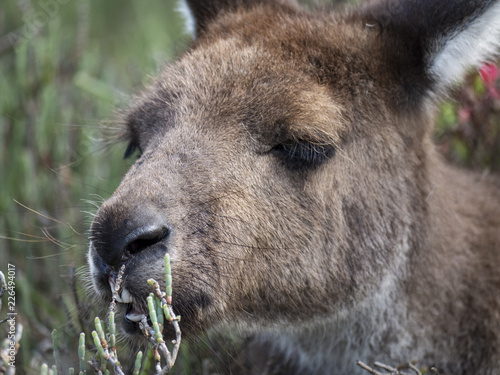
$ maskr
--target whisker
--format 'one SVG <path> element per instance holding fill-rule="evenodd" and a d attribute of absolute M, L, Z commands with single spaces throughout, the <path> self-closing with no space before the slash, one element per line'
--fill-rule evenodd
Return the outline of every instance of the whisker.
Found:
<path fill-rule="evenodd" d="M 75 247 L 77 245 L 73 245 L 65 243 L 62 241 L 55 238 L 54 236 L 49 233 L 47 229 L 43 229 L 42 232 L 47 238 L 50 241 L 58 246 L 59 246 L 66 250 L 70 249 Z"/>
<path fill-rule="evenodd" d="M 82 235 L 74 229 L 69 223 L 64 223 L 50 216 L 46 215 L 27 206 L 14 199 L 15 204 L 16 203 L 27 210 L 47 219 L 54 222 L 70 228 L 74 233 L 80 236 Z"/>
<path fill-rule="evenodd" d="M 0 239 L 3 239 L 11 241 L 21 242 L 32 243 L 36 243 L 49 242 L 49 240 L 47 239 L 25 239 L 12 237 L 0 235 Z"/>

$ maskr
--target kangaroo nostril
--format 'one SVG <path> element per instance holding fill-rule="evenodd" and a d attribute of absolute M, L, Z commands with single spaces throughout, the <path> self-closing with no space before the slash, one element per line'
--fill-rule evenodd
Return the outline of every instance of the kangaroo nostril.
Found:
<path fill-rule="evenodd" d="M 137 203 L 137 206 L 131 208 L 123 205 L 124 198 L 112 198 L 100 208 L 92 224 L 91 230 L 92 246 L 96 253 L 102 258 L 103 262 L 110 266 L 115 271 L 119 269 L 124 262 L 147 249 L 155 247 L 166 241 L 172 232 L 170 225 L 162 213 L 153 206 L 146 203 Z"/>
<path fill-rule="evenodd" d="M 142 251 L 145 249 L 158 243 L 165 239 L 169 234 L 170 231 L 167 227 L 151 225 L 152 226 L 148 226 L 136 229 L 127 235 L 125 239 L 125 249 L 128 253 L 133 255 Z"/>

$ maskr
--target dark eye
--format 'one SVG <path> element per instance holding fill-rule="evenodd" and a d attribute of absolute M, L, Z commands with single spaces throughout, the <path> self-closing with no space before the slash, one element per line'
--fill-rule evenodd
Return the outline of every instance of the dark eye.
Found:
<path fill-rule="evenodd" d="M 130 141 L 126 149 L 124 154 L 124 158 L 126 159 L 130 157 L 138 150 L 138 159 L 141 155 L 141 151 L 139 146 L 137 142 L 135 141 Z"/>
<path fill-rule="evenodd" d="M 335 153 L 335 149 L 332 145 L 312 142 L 303 140 L 293 141 L 285 142 L 274 147 L 271 152 L 279 157 L 289 169 L 296 170 L 296 169 L 307 168 L 309 169 L 317 167 L 327 160 L 333 157 Z"/>

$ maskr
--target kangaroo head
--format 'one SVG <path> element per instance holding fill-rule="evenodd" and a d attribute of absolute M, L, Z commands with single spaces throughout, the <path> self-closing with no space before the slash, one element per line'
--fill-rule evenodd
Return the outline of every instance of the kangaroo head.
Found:
<path fill-rule="evenodd" d="M 121 327 L 132 337 L 141 336 L 136 317 L 144 310 L 149 278 L 163 279 L 163 255 L 168 252 L 172 262 L 174 310 L 182 316 L 183 333 L 190 335 L 222 323 L 250 330 L 299 330 L 312 322 L 328 321 L 357 308 L 370 297 L 408 277 L 409 261 L 430 246 L 429 196 L 433 188 L 432 164 L 437 160 L 430 136 L 437 103 L 471 66 L 476 66 L 494 53 L 500 41 L 500 1 L 419 0 L 381 1 L 343 13 L 308 12 L 292 2 L 266 0 L 187 1 L 195 23 L 196 37 L 190 49 L 175 62 L 165 67 L 151 86 L 132 103 L 124 122 L 124 136 L 129 142 L 127 157 L 138 149 L 139 157 L 115 192 L 100 208 L 92 224 L 89 260 L 95 294 L 105 300 L 111 297 L 109 283 L 125 263 L 124 288 L 128 293 L 119 306 Z"/>

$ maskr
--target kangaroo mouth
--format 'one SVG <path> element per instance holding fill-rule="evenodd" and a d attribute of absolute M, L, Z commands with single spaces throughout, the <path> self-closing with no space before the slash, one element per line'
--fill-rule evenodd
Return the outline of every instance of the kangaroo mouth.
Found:
<path fill-rule="evenodd" d="M 139 325 L 139 322 L 146 318 L 149 324 L 151 324 L 146 306 L 140 303 L 138 299 L 124 286 L 122 285 L 117 293 L 113 293 L 116 289 L 116 281 L 113 276 L 109 276 L 108 281 L 111 291 L 114 295 L 116 304 L 120 310 L 125 312 L 123 324 L 126 332 L 130 334 L 140 334 L 141 332 Z"/>
<path fill-rule="evenodd" d="M 126 311 L 125 318 L 130 321 L 133 322 L 137 323 L 141 321 L 144 317 L 146 315 L 143 311 L 141 307 L 135 304 L 131 303 L 128 303 L 126 307 Z"/>

